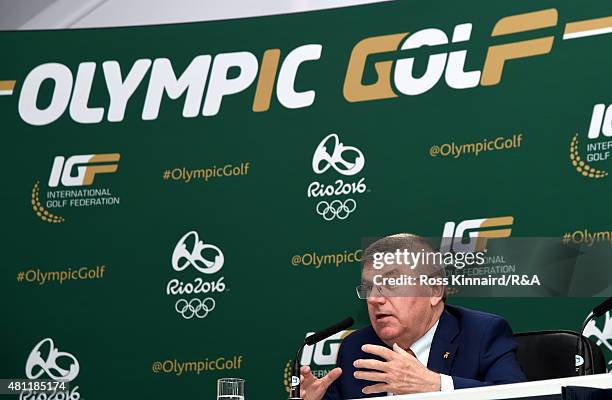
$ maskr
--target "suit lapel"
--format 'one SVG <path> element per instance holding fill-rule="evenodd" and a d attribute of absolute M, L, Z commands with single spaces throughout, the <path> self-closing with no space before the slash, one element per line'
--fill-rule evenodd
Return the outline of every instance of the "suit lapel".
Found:
<path fill-rule="evenodd" d="M 428 368 L 439 373 L 449 375 L 453 364 L 456 353 L 458 349 L 458 345 L 453 343 L 453 339 L 457 336 L 459 332 L 458 320 L 445 309 L 440 318 L 439 323 L 433 338 L 428 361 Z"/>

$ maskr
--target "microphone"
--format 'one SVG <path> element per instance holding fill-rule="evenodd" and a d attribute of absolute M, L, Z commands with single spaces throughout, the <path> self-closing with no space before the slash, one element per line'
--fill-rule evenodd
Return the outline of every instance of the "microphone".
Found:
<path fill-rule="evenodd" d="M 581 368 L 584 363 L 584 359 L 585 351 L 584 346 L 582 346 L 582 339 L 584 336 L 584 332 L 587 326 L 590 321 L 601 316 L 612 309 L 612 297 L 593 308 L 593 309 L 587 317 L 584 322 L 579 336 L 577 341 L 576 352 L 576 375 L 583 375 L 587 372 L 582 368 Z"/>
<path fill-rule="evenodd" d="M 304 342 L 307 345 L 312 345 L 335 334 L 352 326 L 354 322 L 353 318 L 349 317 L 336 324 L 325 329 L 315 333 L 307 337 Z"/>
<path fill-rule="evenodd" d="M 298 349 L 295 356 L 292 373 L 291 382 L 291 388 L 289 400 L 301 400 L 300 393 L 300 368 L 299 361 L 302 350 L 307 345 L 312 345 L 350 327 L 354 324 L 353 318 L 349 317 L 325 329 L 319 331 L 307 337 Z"/>

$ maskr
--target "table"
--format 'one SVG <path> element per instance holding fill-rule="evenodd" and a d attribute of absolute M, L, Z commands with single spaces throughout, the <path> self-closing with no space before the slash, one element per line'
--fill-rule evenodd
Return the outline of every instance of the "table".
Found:
<path fill-rule="evenodd" d="M 456 390 L 452 392 L 437 392 L 390 396 L 379 397 L 373 398 L 379 400 L 443 400 L 447 399 L 458 400 L 493 400 L 512 399 L 544 396 L 561 395 L 561 386 L 580 386 L 602 388 L 612 388 L 612 373 L 574 377 L 518 383 Z"/>

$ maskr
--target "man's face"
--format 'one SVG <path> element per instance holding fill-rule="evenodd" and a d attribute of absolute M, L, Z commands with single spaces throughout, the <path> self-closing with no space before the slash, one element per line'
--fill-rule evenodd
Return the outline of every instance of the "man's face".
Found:
<path fill-rule="evenodd" d="M 381 270 L 376 270 L 366 264 L 362 276 L 363 283 L 374 285 L 372 292 L 367 300 L 368 312 L 372 326 L 379 337 L 388 344 L 392 344 L 400 339 L 404 342 L 412 343 L 422 336 L 426 331 L 427 325 L 433 313 L 429 288 L 425 286 L 377 286 L 373 281 L 374 275 L 382 275 L 386 278 L 397 278 L 403 276 L 416 276 L 410 269 L 404 266 L 387 266 Z M 382 293 L 378 289 L 382 289 Z"/>

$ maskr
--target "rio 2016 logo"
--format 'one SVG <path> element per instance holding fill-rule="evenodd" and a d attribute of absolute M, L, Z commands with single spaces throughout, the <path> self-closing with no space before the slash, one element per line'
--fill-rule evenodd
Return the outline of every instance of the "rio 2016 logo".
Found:
<path fill-rule="evenodd" d="M 80 365 L 76 357 L 70 353 L 58 350 L 52 338 L 45 338 L 35 345 L 31 351 L 27 359 L 25 369 L 25 374 L 28 379 L 49 379 L 61 383 L 66 383 L 74 381 L 80 372 Z M 63 392 L 65 385 L 59 385 L 49 392 L 27 389 L 20 393 L 20 400 L 34 399 L 61 400 L 79 400 L 81 396 L 78 390 L 80 386 L 73 386 Z"/>
<path fill-rule="evenodd" d="M 358 181 L 347 182 L 342 178 L 336 180 L 332 183 L 315 181 L 311 182 L 306 190 L 308 198 L 320 198 L 314 209 L 325 221 L 346 220 L 357 208 L 357 201 L 353 198 L 367 191 L 365 177 L 361 177 Z M 361 150 L 354 146 L 345 145 L 336 133 L 332 133 L 323 138 L 314 152 L 312 160 L 312 168 L 314 173 L 322 175 L 331 170 L 345 177 L 355 176 L 361 172 L 365 165 L 365 158 Z M 343 196 L 352 196 L 347 198 Z"/>
<path fill-rule="evenodd" d="M 206 280 L 199 276 L 190 281 L 186 281 L 176 278 L 170 279 L 166 285 L 166 296 L 179 296 L 174 305 L 175 311 L 185 319 L 204 319 L 216 308 L 216 301 L 212 294 L 226 292 L 226 286 L 223 275 L 212 281 Z M 172 269 L 178 272 L 182 272 L 191 267 L 204 275 L 212 275 L 218 273 L 223 267 L 225 263 L 225 257 L 221 249 L 217 245 L 204 243 L 197 232 L 193 230 L 188 232 L 181 237 L 175 246 L 171 259 Z"/>

